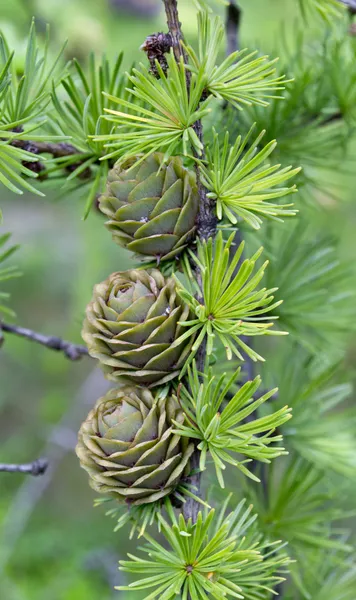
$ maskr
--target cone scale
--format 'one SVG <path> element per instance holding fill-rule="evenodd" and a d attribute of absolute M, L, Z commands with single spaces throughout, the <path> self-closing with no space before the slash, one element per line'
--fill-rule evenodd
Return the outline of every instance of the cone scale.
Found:
<path fill-rule="evenodd" d="M 103 493 L 120 501 L 135 505 L 150 503 L 158 500 L 172 493 L 184 474 L 190 457 L 195 446 L 186 439 L 172 432 L 173 420 L 182 422 L 184 417 L 176 400 L 171 396 L 157 398 L 148 388 L 131 386 L 111 390 L 97 402 L 80 429 L 76 451 L 82 467 L 88 472 L 90 485 L 98 492 Z"/>
<path fill-rule="evenodd" d="M 179 373 L 191 349 L 192 339 L 176 343 L 185 330 L 181 323 L 191 318 L 189 307 L 183 303 L 177 293 L 175 280 L 171 278 L 166 279 L 157 269 L 147 270 L 136 270 L 114 273 L 105 281 L 95 286 L 92 301 L 88 304 L 82 335 L 87 344 L 90 355 L 98 360 L 108 378 L 119 383 L 135 383 L 152 387 L 163 384 L 175 378 Z"/>
<path fill-rule="evenodd" d="M 185 169 L 180 157 L 171 157 L 167 163 L 163 163 L 163 153 L 154 153 L 138 165 L 132 166 L 138 158 L 122 163 L 117 163 L 109 173 L 106 192 L 100 197 L 99 204 L 100 210 L 109 217 L 106 226 L 112 234 L 115 242 L 142 257 L 153 258 L 158 262 L 178 257 L 195 235 L 195 223 L 198 210 L 199 199 L 194 172 Z"/>

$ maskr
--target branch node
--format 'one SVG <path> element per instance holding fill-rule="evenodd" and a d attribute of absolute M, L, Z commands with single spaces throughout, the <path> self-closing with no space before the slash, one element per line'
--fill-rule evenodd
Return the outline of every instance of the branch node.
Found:
<path fill-rule="evenodd" d="M 35 460 L 32 464 L 32 470 L 31 474 L 34 476 L 39 476 L 45 474 L 48 468 L 49 464 L 48 460 L 46 459 L 41 459 L 43 458 Z"/>
<path fill-rule="evenodd" d="M 172 37 L 170 33 L 158 32 L 148 36 L 140 48 L 142 50 L 146 53 L 151 66 L 151 73 L 157 78 L 159 78 L 159 74 L 156 63 L 157 60 L 166 75 L 168 68 L 168 66 L 165 54 L 169 52 L 172 47 Z"/>

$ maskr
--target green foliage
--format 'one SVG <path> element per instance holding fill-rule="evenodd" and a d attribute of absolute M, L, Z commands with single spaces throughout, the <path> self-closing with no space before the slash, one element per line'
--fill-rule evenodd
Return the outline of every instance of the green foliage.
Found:
<path fill-rule="evenodd" d="M 298 0 L 299 6 L 303 16 L 306 22 L 308 21 L 308 17 L 314 12 L 323 18 L 328 24 L 332 24 L 332 23 L 335 18 L 339 18 L 344 15 L 345 9 L 345 5 L 338 0 Z"/>
<path fill-rule="evenodd" d="M 325 42 L 323 52 L 323 57 L 326 79 L 326 86 L 331 90 L 331 99 L 337 106 L 342 116 L 351 127 L 355 123 L 356 81 L 356 68 L 355 64 L 356 48 L 351 36 L 338 36 L 328 38 Z M 345 72 L 349 75 L 344 77 Z M 349 131 L 352 135 L 353 130 Z"/>
<path fill-rule="evenodd" d="M 266 113 L 262 113 L 258 108 L 252 108 L 245 117 L 245 127 L 247 132 L 252 122 L 256 122 L 259 129 L 267 126 L 267 133 L 262 142 L 267 144 L 276 139 L 278 144 L 275 150 L 276 160 L 280 161 L 282 168 L 286 168 L 291 164 L 300 164 L 302 169 L 295 181 L 299 190 L 298 199 L 302 199 L 304 203 L 315 206 L 319 199 L 334 197 L 333 190 L 335 186 L 330 177 L 329 170 L 337 168 L 341 171 L 345 171 L 345 164 L 341 165 L 342 160 L 346 161 L 348 157 L 347 150 L 347 145 L 350 134 L 348 129 L 343 121 L 339 119 L 328 121 L 327 117 L 314 119 L 304 114 L 289 115 L 294 111 L 294 95 L 298 96 L 298 91 L 292 88 L 290 92 L 293 96 L 293 103 L 288 104 L 288 95 L 285 103 L 276 103 L 266 109 Z M 278 108 L 283 104 L 283 109 Z"/>
<path fill-rule="evenodd" d="M 342 31 L 342 35 L 336 34 L 327 38 L 311 42 L 300 33 L 296 39 L 296 49 L 289 50 L 287 43 L 283 43 L 284 64 L 282 69 L 293 81 L 286 85 L 283 102 L 272 99 L 267 107 L 252 105 L 239 114 L 238 127 L 236 125 L 236 114 L 229 110 L 230 116 L 223 115 L 223 121 L 218 127 L 226 128 L 234 135 L 247 134 L 253 124 L 256 123 L 257 130 L 266 130 L 266 134 L 260 143 L 262 148 L 277 139 L 278 144 L 274 151 L 274 155 L 284 168 L 292 164 L 302 165 L 302 170 L 297 179 L 300 199 L 315 206 L 317 201 L 334 197 L 335 182 L 330 176 L 330 170 L 346 171 L 354 132 L 355 108 L 355 46 L 351 38 Z"/>
<path fill-rule="evenodd" d="M 142 505 L 132 506 L 129 511 L 115 502 L 113 507 L 109 508 L 106 512 L 106 516 L 112 517 L 116 522 L 114 533 L 128 526 L 130 527 L 129 539 L 135 538 L 135 534 L 139 538 L 143 536 L 147 528 L 155 524 L 159 526 L 158 516 L 161 512 L 163 508 L 163 503 L 157 502 Z M 95 500 L 95 505 L 100 507 L 108 503 L 113 504 L 113 499 L 109 497 L 99 498 Z"/>
<path fill-rule="evenodd" d="M 146 594 L 145 600 L 177 598 L 197 600 L 234 597 L 250 600 L 269 600 L 280 588 L 286 567 L 293 576 L 283 587 L 282 596 L 287 600 L 354 600 L 356 581 L 355 561 L 346 531 L 332 524 L 349 516 L 345 507 L 355 490 L 356 413 L 347 402 L 352 388 L 341 375 L 334 356 L 342 357 L 355 322 L 354 271 L 339 260 L 337 244 L 324 231 L 321 237 L 311 223 L 317 211 L 306 212 L 300 199 L 319 206 L 333 198 L 333 180 L 346 172 L 354 137 L 356 86 L 355 42 L 346 34 L 342 3 L 335 0 L 299 0 L 308 24 L 317 13 L 334 26 L 324 37 L 296 37 L 295 51 L 281 50 L 285 66 L 278 72 L 274 60 L 243 50 L 221 59 L 225 33 L 220 19 L 210 19 L 204 0 L 196 0 L 200 8 L 197 50 L 185 43 L 186 60 L 177 65 L 171 53 L 166 73 L 157 64 L 158 80 L 142 65 L 125 76 L 120 75 L 122 56 L 115 61 L 90 59 L 87 72 L 76 62 L 58 78 L 59 57 L 48 67 L 48 41 L 41 53 L 32 26 L 23 75 L 14 66 L 13 55 L 2 41 L 0 51 L 0 181 L 14 192 L 36 191 L 28 181 L 39 158 L 26 142 L 70 139 L 77 153 L 46 161 L 49 187 L 60 179 L 67 189 L 88 190 L 87 215 L 116 158 L 138 163 L 154 152 L 161 152 L 167 164 L 173 155 L 183 155 L 186 164 L 196 163 L 218 217 L 233 234 L 226 240 L 221 231 L 215 241 L 200 242 L 160 268 L 161 273 L 184 270 L 179 291 L 189 321 L 177 323 L 171 315 L 175 286 L 164 313 L 175 327 L 187 327 L 175 342 L 169 329 L 165 342 L 174 356 L 177 344 L 186 341 L 192 352 L 189 359 L 162 366 L 169 379 L 181 370 L 182 384 L 163 387 L 162 393 L 175 393 L 185 414 L 185 422 L 175 423 L 176 434 L 195 441 L 202 471 L 212 462 L 221 486 L 240 482 L 258 510 L 259 520 L 241 503 L 227 516 L 228 498 L 219 515 L 203 510 L 195 524 L 175 514 L 184 511 L 184 503 L 193 498 L 209 509 L 185 475 L 172 496 L 150 505 L 110 508 L 107 514 L 116 520 L 115 531 L 128 527 L 131 536 L 146 537 L 145 557 L 122 562 L 122 568 L 143 578 L 120 589 Z M 164 294 L 157 296 L 157 318 L 150 303 L 157 288 L 150 273 L 145 299 L 145 319 L 135 307 L 121 337 L 119 316 L 99 298 L 103 313 L 92 322 L 117 336 L 132 360 L 131 371 L 143 369 L 137 356 L 154 330 Z M 85 253 L 85 265 L 90 265 L 91 281 L 82 280 L 80 287 L 92 286 L 93 264 L 107 269 L 112 257 L 95 239 L 95 252 Z M 282 229 L 277 222 L 298 212 L 281 199 L 297 190 L 289 181 L 294 175 L 301 192 L 296 201 L 303 218 Z M 261 249 L 246 260 L 241 237 L 247 229 L 250 246 L 256 249 L 263 240 L 271 266 L 258 266 Z M 226 351 L 230 364 L 244 359 L 243 370 L 221 376 L 220 350 Z M 271 329 L 275 319 L 291 333 L 292 343 L 282 344 L 262 336 L 283 333 Z M 208 358 L 203 374 L 188 364 L 206 341 Z M 85 571 L 85 587 L 73 587 L 64 597 L 90 594 L 90 577 Z M 268 368 L 263 370 L 263 392 L 252 361 L 261 360 L 268 355 Z M 118 361 L 116 341 L 104 339 L 111 363 Z M 194 130 L 195 121 L 202 116 L 206 150 Z M 0 282 L 18 274 L 15 269 L 0 269 Z M 125 309 L 131 305 L 125 284 L 120 289 Z M 281 546 L 288 541 L 295 563 L 290 563 Z M 49 582 L 41 595 L 59 595 Z M 0 254 L 0 263 L 11 256 L 13 247 Z M 216 126 L 209 146 L 209 121 Z M 277 285 L 283 303 L 273 300 Z M 5 248 L 9 235 L 0 237 L 0 246 Z M 119 300 L 109 293 L 115 311 Z M 150 527 L 162 533 L 159 543 Z M 284 102 L 277 96 L 286 85 Z M 273 459 L 290 451 L 290 458 Z"/>
<path fill-rule="evenodd" d="M 13 133 L 9 135 L 9 132 L 0 129 L 0 137 L 4 140 L 0 142 L 0 182 L 6 187 L 16 194 L 23 194 L 21 187 L 26 190 L 41 196 L 45 195 L 32 186 L 26 178 L 36 178 L 37 174 L 30 170 L 25 164 L 39 161 L 38 156 L 25 150 L 12 146 L 11 143 L 13 139 L 25 140 L 25 134 Z"/>
<path fill-rule="evenodd" d="M 352 267 L 344 263 L 338 258 L 334 240 L 320 235 L 316 237 L 311 227 L 303 220 L 299 220 L 290 227 L 276 227 L 266 234 L 266 251 L 271 262 L 266 274 L 266 286 L 277 286 L 284 303 L 274 309 L 274 315 L 279 317 L 280 322 L 298 342 L 313 352 L 326 348 L 330 344 L 339 347 L 347 335 L 354 328 L 356 304 L 353 288 L 354 271 Z"/>
<path fill-rule="evenodd" d="M 308 565 L 310 558 L 326 551 L 342 552 L 344 557 L 352 550 L 352 546 L 346 543 L 343 530 L 333 527 L 333 522 L 346 518 L 349 514 L 337 505 L 336 500 L 340 491 L 336 489 L 331 489 L 322 473 L 300 458 L 287 459 L 283 468 L 275 469 L 273 461 L 264 477 L 268 476 L 268 493 L 265 497 L 261 486 L 249 487 L 250 496 L 259 517 L 259 524 L 264 534 L 273 538 L 279 538 L 288 543 L 289 550 L 291 557 L 297 561 L 291 568 L 293 578 L 297 585 L 303 589 L 303 573 L 308 571 Z"/>
<path fill-rule="evenodd" d="M 214 140 L 211 148 L 207 149 L 207 164 L 201 163 L 202 181 L 209 191 L 208 197 L 216 200 L 217 215 L 220 220 L 225 216 L 232 224 L 236 224 L 239 218 L 244 220 L 254 228 L 259 229 L 262 222 L 261 216 L 281 221 L 280 216 L 292 216 L 296 214 L 296 210 L 290 210 L 291 204 L 278 204 L 269 202 L 269 200 L 282 197 L 297 191 L 295 185 L 291 187 L 279 187 L 299 172 L 299 168 L 293 170 L 290 166 L 280 169 L 280 165 L 271 166 L 265 162 L 277 145 L 275 140 L 269 142 L 262 150 L 258 151 L 258 147 L 266 131 L 261 132 L 254 141 L 250 140 L 254 125 L 244 139 L 239 135 L 233 147 L 229 145 L 229 132 L 225 133 L 223 145 L 214 129 Z"/>
<path fill-rule="evenodd" d="M 267 107 L 268 99 L 276 97 L 270 94 L 284 90 L 285 76 L 275 76 L 276 71 L 275 64 L 277 59 L 269 61 L 267 56 L 259 56 L 257 51 L 250 53 L 245 49 L 230 54 L 221 64 L 217 64 L 219 55 L 224 37 L 224 25 L 219 17 L 211 18 L 207 10 L 203 10 L 198 13 L 198 29 L 199 49 L 197 53 L 191 46 L 184 46 L 190 60 L 188 67 L 198 78 L 204 82 L 204 87 L 208 93 L 220 100 L 224 100 L 240 110 L 245 106 L 255 104 Z"/>
<path fill-rule="evenodd" d="M 2 267 L 2 263 L 3 263 L 12 256 L 14 252 L 18 249 L 19 245 L 14 245 L 6 248 L 7 243 L 11 237 L 11 233 L 7 233 L 0 235 L 0 284 L 13 278 L 21 275 L 17 268 L 13 266 L 7 267 Z M 10 316 L 14 316 L 14 312 L 7 306 L 2 303 L 8 300 L 10 294 L 3 292 L 0 287 L 0 313 Z M 0 210 L 0 226 L 2 222 L 2 215 Z M 0 334 L 0 343 L 1 341 L 1 332 Z"/>
<path fill-rule="evenodd" d="M 142 160 L 151 153 L 164 150 L 166 158 L 179 151 L 188 156 L 192 148 L 196 155 L 200 156 L 202 152 L 202 144 L 193 128 L 194 123 L 208 114 L 208 105 L 213 96 L 221 100 L 225 100 L 237 107 L 254 103 L 261 105 L 267 105 L 265 98 L 270 98 L 273 91 L 283 90 L 284 76 L 273 77 L 275 72 L 274 61 L 269 62 L 266 57 L 256 58 L 256 53 L 248 54 L 244 51 L 234 53 L 219 66 L 215 64 L 221 48 L 224 30 L 221 20 L 217 18 L 213 23 L 204 9 L 198 17 L 200 48 L 198 54 L 189 46 L 184 47 L 191 62 L 185 65 L 183 59 L 177 64 L 172 50 L 167 59 L 168 67 L 168 75 L 164 73 L 159 63 L 155 62 L 160 79 L 155 78 L 144 65 L 140 65 L 140 70 L 133 68 L 133 74 L 128 76 L 133 89 L 129 88 L 134 100 L 126 99 L 109 95 L 109 100 L 126 108 L 127 112 L 119 111 L 105 108 L 105 112 L 111 114 L 105 118 L 116 126 L 114 133 L 94 136 L 96 141 L 105 142 L 109 151 L 107 158 L 119 157 L 124 160 L 143 153 Z M 190 72 L 189 81 L 189 94 L 187 90 L 187 68 Z M 207 97 L 202 101 L 203 91 Z"/>
<path fill-rule="evenodd" d="M 212 9 L 211 9 L 207 0 L 193 0 L 198 10 L 207 10 L 211 12 L 212 12 Z M 229 2 L 229 0 L 216 0 L 216 3 L 221 5 L 223 6 L 227 6 Z"/>
<path fill-rule="evenodd" d="M 212 510 L 203 514 L 199 512 L 197 521 L 194 525 L 191 520 L 185 521 L 181 514 L 178 520 L 173 511 L 169 511 L 171 524 L 160 515 L 161 531 L 170 549 L 168 549 L 145 532 L 144 536 L 149 543 L 140 550 L 149 555 L 148 560 L 129 555 L 130 561 L 121 561 L 121 569 L 143 577 L 128 586 L 121 586 L 117 589 L 133 591 L 139 589 L 145 590 L 155 588 L 153 592 L 144 596 L 144 600 L 153 600 L 159 597 L 163 600 L 169 600 L 181 594 L 182 600 L 187 600 L 188 595 L 194 600 L 233 598 L 243 598 L 253 600 L 263 597 L 264 592 L 281 580 L 278 574 L 281 568 L 288 564 L 288 558 L 280 550 L 280 545 L 272 544 L 258 536 L 249 535 L 256 517 L 251 515 L 252 506 L 244 510 L 244 501 L 240 502 L 233 512 L 226 514 L 229 497 L 218 515 Z"/>
<path fill-rule="evenodd" d="M 175 343 L 195 334 L 197 336 L 192 348 L 191 361 L 206 335 L 207 337 L 207 356 L 212 355 L 215 339 L 218 338 L 226 349 L 227 356 L 230 360 L 234 355 L 243 360 L 242 350 L 254 361 L 264 359 L 243 340 L 243 336 L 283 335 L 284 332 L 272 330 L 273 318 L 266 324 L 266 313 L 273 311 L 282 301 L 273 302 L 274 298 L 272 294 L 277 288 L 268 289 L 266 288 L 258 289 L 259 284 L 263 278 L 268 260 L 253 274 L 257 261 L 261 255 L 263 248 L 259 249 L 250 259 L 246 259 L 239 265 L 244 247 L 242 242 L 231 258 L 234 239 L 233 233 L 225 244 L 221 231 L 214 242 L 210 237 L 208 241 L 198 242 L 198 254 L 190 253 L 193 260 L 199 267 L 202 278 L 203 299 L 197 299 L 193 275 L 189 276 L 190 290 L 180 284 L 178 291 L 182 299 L 190 306 L 196 318 L 181 324 L 189 329 Z"/>
<path fill-rule="evenodd" d="M 353 600 L 355 595 L 356 577 L 356 566 L 355 559 L 352 555 L 345 560 L 345 556 L 341 553 L 333 551 L 326 551 L 322 553 L 309 554 L 310 563 L 307 573 L 307 581 L 305 586 L 303 586 L 301 591 L 297 588 L 286 593 L 286 600 L 300 600 L 305 597 L 308 600 Z"/>
<path fill-rule="evenodd" d="M 110 164 L 108 160 L 102 160 L 106 153 L 103 143 L 92 139 L 96 136 L 109 134 L 112 128 L 111 124 L 103 118 L 104 111 L 112 109 L 115 105 L 109 95 L 119 96 L 123 94 L 124 78 L 120 72 L 123 54 L 119 54 L 113 65 L 104 55 L 99 66 L 93 53 L 89 57 L 89 71 L 86 75 L 77 60 L 73 60 L 72 67 L 62 80 L 61 83 L 66 95 L 65 101 L 54 85 L 52 91 L 52 100 L 56 114 L 54 118 L 55 124 L 59 126 L 59 133 L 71 134 L 71 141 L 78 150 L 78 154 L 51 160 L 51 171 L 71 167 L 71 171 L 67 178 L 68 182 L 72 181 L 89 169 L 94 168 L 94 174 L 89 183 L 90 188 L 88 192 L 85 214 L 87 216 L 93 204 L 94 197 L 104 188 Z"/>
<path fill-rule="evenodd" d="M 199 374 L 194 362 L 193 368 L 189 370 L 188 385 L 180 390 L 180 401 L 186 415 L 185 423 L 176 423 L 177 433 L 199 441 L 200 459 L 200 470 L 205 471 L 208 454 L 213 459 L 220 487 L 224 487 L 223 471 L 226 467 L 225 463 L 235 466 L 243 473 L 256 481 L 260 481 L 246 465 L 254 460 L 268 463 L 273 459 L 285 453 L 283 448 L 274 445 L 282 441 L 282 435 L 273 435 L 275 430 L 291 418 L 290 409 L 286 406 L 273 413 L 258 417 L 258 409 L 279 390 L 274 389 L 255 400 L 255 395 L 261 383 L 261 377 L 256 377 L 253 381 L 249 381 L 239 387 L 237 392 L 228 397 L 241 372 L 240 368 L 229 378 L 223 375 L 217 380 L 211 369 L 199 379 Z M 234 459 L 231 453 L 247 457 L 247 460 Z"/>
<path fill-rule="evenodd" d="M 345 403 L 352 393 L 352 385 L 343 381 L 340 374 L 340 364 L 318 364 L 318 360 L 295 347 L 293 353 L 295 360 L 291 361 L 283 358 L 278 365 L 273 365 L 279 374 L 279 390 L 278 399 L 273 401 L 274 408 L 278 408 L 283 403 L 288 403 L 293 410 L 293 421 L 291 425 L 284 424 L 281 429 L 287 446 L 293 448 L 295 452 L 317 467 L 326 471 L 332 470 L 350 479 L 355 479 L 356 473 L 355 447 L 356 441 L 356 413 L 354 407 L 346 408 Z"/>
<path fill-rule="evenodd" d="M 105 118 L 117 127 L 114 133 L 106 135 L 96 135 L 95 140 L 101 142 L 107 142 L 107 148 L 113 148 L 106 157 L 119 157 L 124 160 L 142 153 L 141 161 L 150 154 L 164 149 L 166 159 L 181 150 L 187 155 L 190 143 L 197 153 L 201 155 L 202 145 L 192 127 L 197 120 L 207 114 L 209 98 L 200 103 L 204 87 L 204 80 L 200 77 L 193 74 L 190 83 L 190 93 L 188 94 L 186 84 L 187 71 L 182 59 L 177 65 L 172 51 L 167 58 L 169 75 L 165 74 L 157 62 L 157 68 L 161 79 L 156 79 L 144 65 L 140 65 L 140 70 L 133 68 L 133 74 L 129 76 L 129 80 L 132 85 L 131 93 L 133 97 L 131 101 L 109 95 L 109 100 L 126 108 L 127 112 L 116 111 L 105 108 L 105 112 L 111 114 Z"/>
<path fill-rule="evenodd" d="M 139 538 L 143 536 L 147 529 L 153 525 L 157 526 L 159 531 L 161 530 L 160 523 L 158 516 L 165 508 L 175 506 L 184 505 L 190 497 L 203 506 L 210 509 L 209 504 L 195 494 L 196 488 L 186 480 L 182 479 L 171 495 L 157 502 L 138 505 L 131 505 L 129 512 L 126 506 L 120 505 L 109 497 L 100 498 L 96 499 L 95 506 L 101 506 L 111 502 L 111 507 L 105 514 L 116 521 L 114 533 L 128 526 L 130 527 L 129 539 L 133 539 L 135 535 Z"/>
<path fill-rule="evenodd" d="M 53 136 L 49 138 L 43 135 L 32 135 L 33 131 L 38 129 L 45 121 L 45 112 L 50 102 L 50 91 L 51 85 L 56 85 L 58 78 L 57 72 L 63 47 L 52 64 L 48 65 L 49 43 L 48 34 L 43 52 L 40 52 L 37 42 L 34 22 L 33 20 L 30 29 L 26 52 L 23 73 L 18 77 L 13 61 L 14 53 L 10 51 L 4 37 L 0 35 L 0 178 L 0 182 L 12 191 L 18 194 L 23 194 L 22 188 L 39 195 L 44 195 L 36 189 L 25 179 L 37 177 L 36 173 L 27 168 L 26 164 L 38 161 L 38 156 L 12 144 L 14 139 L 24 142 L 28 140 L 37 141 L 47 139 L 53 140 Z"/>
<path fill-rule="evenodd" d="M 35 24 L 33 19 L 30 29 L 25 58 L 23 73 L 18 78 L 13 62 L 13 53 L 10 52 L 4 36 L 0 38 L 0 56 L 3 72 L 7 72 L 7 83 L 2 93 L 1 100 L 3 105 L 1 111 L 1 123 L 9 129 L 21 126 L 36 119 L 43 120 L 43 114 L 50 101 L 51 86 L 58 84 L 58 70 L 64 46 L 60 51 L 54 61 L 49 65 L 49 32 L 47 28 L 47 37 L 43 52 L 41 54 L 36 37 Z"/>

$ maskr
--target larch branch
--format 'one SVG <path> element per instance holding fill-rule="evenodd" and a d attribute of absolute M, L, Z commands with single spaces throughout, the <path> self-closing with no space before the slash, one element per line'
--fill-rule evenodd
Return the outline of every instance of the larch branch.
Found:
<path fill-rule="evenodd" d="M 215 209 L 213 201 L 207 198 L 206 190 L 201 181 L 199 169 L 197 166 L 196 171 L 198 190 L 200 199 L 199 208 L 197 219 L 197 234 L 200 239 L 207 239 L 214 236 L 216 232 L 217 220 L 215 214 Z M 177 0 L 163 0 L 166 12 L 168 29 L 172 39 L 172 45 L 175 57 L 178 63 L 183 58 L 186 63 L 188 61 L 181 43 L 183 36 L 179 19 Z M 195 488 L 197 496 L 200 494 L 201 478 L 199 467 L 200 452 L 196 450 L 193 455 L 191 461 L 191 466 L 193 473 L 190 478 L 190 482 Z M 192 498 L 188 497 L 183 507 L 183 513 L 186 520 L 191 518 L 194 523 L 196 521 L 199 509 L 199 503 Z M 206 340 L 204 340 L 199 349 L 197 355 L 197 366 L 200 371 L 204 371 L 206 355 Z M 194 130 L 203 145 L 203 133 L 202 124 L 199 119 L 193 126 Z M 201 277 L 199 272 L 197 272 L 197 278 L 201 288 Z M 189 91 L 190 83 L 190 78 L 188 73 L 187 80 L 187 86 Z M 204 153 L 198 158 L 204 158 Z"/>
<path fill-rule="evenodd" d="M 80 359 L 84 356 L 89 356 L 87 346 L 74 344 L 61 338 L 54 336 L 49 336 L 33 331 L 29 329 L 1 322 L 0 323 L 0 332 L 12 334 L 22 337 L 34 342 L 42 345 L 52 350 L 62 352 L 70 361 L 76 361 Z"/>
<path fill-rule="evenodd" d="M 0 472 L 29 474 L 33 476 L 38 476 L 43 475 L 46 471 L 49 464 L 47 459 L 37 459 L 31 463 L 19 464 L 14 464 L 0 463 Z"/>

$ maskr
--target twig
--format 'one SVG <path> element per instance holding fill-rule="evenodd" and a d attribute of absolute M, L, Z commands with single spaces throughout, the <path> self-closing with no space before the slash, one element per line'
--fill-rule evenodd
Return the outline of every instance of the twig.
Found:
<path fill-rule="evenodd" d="M 164 5 L 167 19 L 167 23 L 168 27 L 172 40 L 172 45 L 175 57 L 178 63 L 182 56 L 186 61 L 186 57 L 181 42 L 183 38 L 178 12 L 177 0 L 163 0 Z"/>
<path fill-rule="evenodd" d="M 82 152 L 80 151 L 72 145 L 64 142 L 56 143 L 50 142 L 30 141 L 20 139 L 14 139 L 9 143 L 14 147 L 19 148 L 36 155 L 45 154 L 51 154 L 55 158 L 63 158 L 78 155 L 78 161 L 64 167 L 65 170 L 71 172 L 75 170 L 85 159 L 81 159 Z M 23 164 L 29 169 L 39 174 L 39 179 L 44 179 L 47 177 L 46 170 L 46 166 L 40 161 L 25 161 Z M 92 171 L 89 166 L 77 176 L 81 179 L 87 179 L 91 177 Z"/>
<path fill-rule="evenodd" d="M 19 488 L 11 502 L 7 513 L 2 521 L 0 532 L 0 576 L 2 582 L 4 575 L 4 570 L 37 504 L 51 483 L 56 470 L 69 451 L 73 451 L 76 441 L 76 435 L 80 422 L 85 418 L 88 407 L 93 405 L 97 398 L 105 394 L 109 386 L 103 375 L 99 369 L 93 369 L 86 378 L 68 410 L 63 416 L 59 423 L 55 424 L 51 430 L 42 451 L 42 455 L 48 457 L 49 467 L 45 475 L 38 480 L 26 479 Z M 63 443 L 61 439 L 63 430 L 68 433 L 70 429 L 72 433 L 72 444 Z"/>
<path fill-rule="evenodd" d="M 12 464 L 0 463 L 0 472 L 16 473 L 20 473 L 29 474 L 33 476 L 37 476 L 42 475 L 46 472 L 49 463 L 47 459 L 37 459 L 31 463 L 23 464 Z"/>
<path fill-rule="evenodd" d="M 227 56 L 235 52 L 240 49 L 239 31 L 241 19 L 241 11 L 240 7 L 236 4 L 235 0 L 230 0 L 229 4 L 226 11 L 226 26 L 227 48 Z"/>
<path fill-rule="evenodd" d="M 200 199 L 198 215 L 196 220 L 197 230 L 197 234 L 200 239 L 206 240 L 210 237 L 215 237 L 217 228 L 217 220 L 215 208 L 215 201 L 207 197 L 206 189 L 201 183 L 199 167 L 196 165 L 196 175 L 198 191 Z M 203 131 L 201 122 L 199 119 L 193 126 L 194 130 L 201 143 L 203 141 Z M 205 157 L 204 150 L 201 156 L 198 156 L 193 149 L 193 153 L 196 158 L 204 159 Z M 201 283 L 199 280 L 199 272 L 198 275 L 198 282 Z"/>
<path fill-rule="evenodd" d="M 200 199 L 196 225 L 197 223 L 197 234 L 200 239 L 207 239 L 215 236 L 217 221 L 215 214 L 215 205 L 214 200 L 208 198 L 205 187 L 201 183 L 199 167 L 196 164 L 196 172 L 198 191 Z M 187 62 L 187 57 L 181 42 L 183 39 L 178 13 L 177 0 L 163 0 L 167 18 L 167 23 L 172 40 L 173 51 L 177 61 L 179 62 L 181 57 Z M 203 142 L 203 132 L 201 119 L 194 123 L 193 128 L 201 143 Z M 204 149 L 200 157 L 193 148 L 193 155 L 197 158 L 204 159 Z M 189 74 L 187 75 L 187 83 L 188 89 L 190 83 Z"/>
<path fill-rule="evenodd" d="M 18 148 L 29 151 L 36 154 L 51 154 L 55 158 L 59 158 L 74 155 L 81 154 L 83 153 L 72 145 L 64 142 L 56 143 L 45 141 L 32 141 L 24 140 L 20 139 L 15 139 L 11 141 L 11 145 Z"/>
<path fill-rule="evenodd" d="M 283 581 L 278 584 L 274 590 L 277 595 L 281 597 L 283 597 L 282 596 L 284 589 L 284 584 L 285 582 Z"/>
<path fill-rule="evenodd" d="M 72 361 L 76 361 L 80 359 L 84 356 L 89 356 L 88 349 L 82 345 L 77 345 L 54 336 L 48 336 L 33 331 L 29 329 L 0 322 L 0 331 L 7 333 L 11 333 L 28 339 L 53 350 L 63 352 L 68 359 Z"/>

